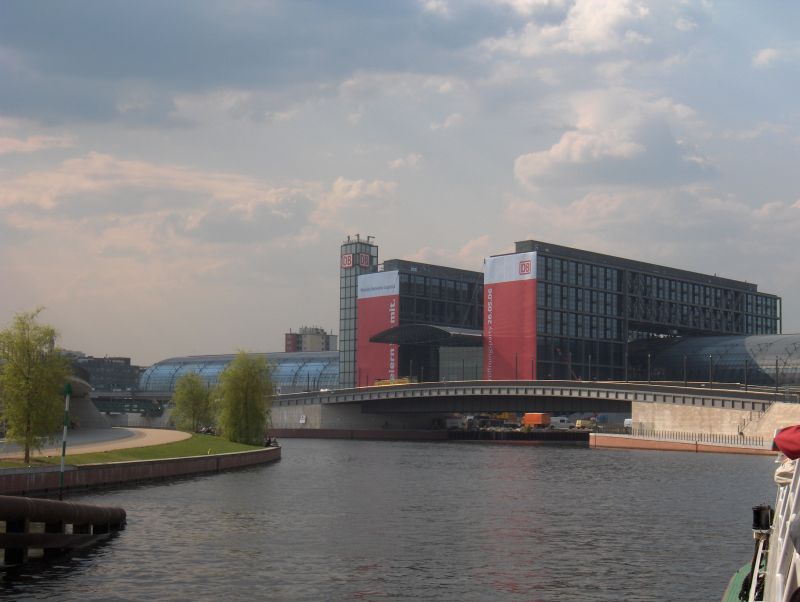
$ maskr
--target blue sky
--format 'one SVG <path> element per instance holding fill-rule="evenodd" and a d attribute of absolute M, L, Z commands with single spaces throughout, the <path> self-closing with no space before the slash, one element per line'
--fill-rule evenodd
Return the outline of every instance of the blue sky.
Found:
<path fill-rule="evenodd" d="M 284 332 L 308 324 L 338 330 L 338 245 L 349 234 L 375 235 L 384 259 L 399 257 L 481 270 L 483 257 L 512 249 L 514 241 L 532 238 L 749 281 L 784 298 L 784 332 L 800 332 L 800 281 L 795 253 L 800 214 L 798 75 L 800 48 L 793 30 L 800 10 L 791 3 L 516 0 L 327 1 L 41 2 L 5 0 L 0 9 L 0 324 L 7 324 L 15 312 L 46 306 L 43 319 L 60 328 L 63 346 L 95 355 L 128 355 L 143 365 L 172 355 L 282 350 Z"/>

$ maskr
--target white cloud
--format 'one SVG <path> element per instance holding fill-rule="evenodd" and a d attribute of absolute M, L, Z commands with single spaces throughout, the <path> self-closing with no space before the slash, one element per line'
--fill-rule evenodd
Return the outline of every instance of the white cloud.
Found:
<path fill-rule="evenodd" d="M 464 269 L 479 271 L 483 270 L 483 261 L 487 256 L 503 251 L 492 247 L 490 238 L 487 234 L 470 240 L 457 249 L 439 248 L 428 246 L 421 247 L 407 256 L 408 260 L 458 267 Z M 508 251 L 514 250 L 509 247 Z"/>
<path fill-rule="evenodd" d="M 625 161 L 658 151 L 657 144 L 677 147 L 681 145 L 668 133 L 668 125 L 684 126 L 696 123 L 694 112 L 689 108 L 668 98 L 654 98 L 634 90 L 621 88 L 578 94 L 572 97 L 570 103 L 573 114 L 573 127 L 562 134 L 561 138 L 547 150 L 531 152 L 517 157 L 514 166 L 515 175 L 522 182 L 535 187 L 542 180 L 574 179 L 577 175 L 572 167 L 603 162 Z M 683 160 L 696 163 L 697 153 L 690 149 L 682 151 Z M 660 165 L 662 171 L 675 166 Z"/>
<path fill-rule="evenodd" d="M 446 0 L 419 0 L 419 2 L 424 11 L 430 13 L 445 17 L 449 16 L 449 7 Z"/>
<path fill-rule="evenodd" d="M 764 69 L 771 66 L 782 56 L 782 52 L 780 50 L 773 48 L 765 48 L 756 53 L 752 60 L 752 64 L 755 68 Z"/>
<path fill-rule="evenodd" d="M 272 233 L 274 237 L 295 236 L 301 230 L 304 237 L 315 237 L 319 229 L 338 223 L 343 213 L 354 208 L 362 209 L 391 196 L 397 184 L 388 181 L 338 178 L 328 188 L 316 182 L 300 182 L 287 186 L 273 186 L 253 178 L 234 173 L 199 171 L 184 166 L 158 165 L 140 161 L 122 160 L 107 154 L 91 153 L 84 157 L 67 160 L 54 169 L 37 171 L 0 182 L 0 207 L 18 210 L 27 207 L 48 211 L 58 208 L 68 213 L 72 205 L 100 195 L 109 199 L 122 192 L 138 202 L 152 191 L 161 191 L 168 196 L 185 195 L 192 200 L 179 202 L 180 208 L 155 203 L 156 207 L 133 203 L 141 214 L 148 214 L 154 223 L 162 223 L 171 216 L 176 217 L 187 233 L 198 232 L 201 226 L 216 223 L 230 229 L 260 220 L 293 221 L 293 230 Z M 98 215 L 126 214 L 127 208 L 101 206 L 95 210 Z M 31 227 L 31 221 L 17 225 Z M 264 238 L 271 234 L 265 228 Z M 211 238 L 217 233 L 207 232 Z"/>
<path fill-rule="evenodd" d="M 681 17 L 676 20 L 674 25 L 677 30 L 684 32 L 689 32 L 695 30 L 698 26 L 696 22 L 692 20 L 685 17 Z"/>
<path fill-rule="evenodd" d="M 464 91 L 466 84 L 459 78 L 454 76 L 428 75 L 406 72 L 358 71 L 342 82 L 337 88 L 340 98 L 349 102 L 362 102 L 371 98 L 394 97 L 409 98 L 418 103 L 429 95 L 444 95 Z"/>
<path fill-rule="evenodd" d="M 20 139 L 8 137 L 0 137 L 0 155 L 7 154 L 27 154 L 36 152 L 42 150 L 57 148 L 68 148 L 74 145 L 71 138 L 67 136 L 32 136 L 25 139 Z"/>
<path fill-rule="evenodd" d="M 394 170 L 406 168 L 416 168 L 420 166 L 423 158 L 421 154 L 411 153 L 403 157 L 398 158 L 389 162 L 390 169 Z"/>
<path fill-rule="evenodd" d="M 567 0 L 494 0 L 497 4 L 511 7 L 515 11 L 521 15 L 528 16 L 543 9 L 555 8 L 560 9 L 564 8 L 567 4 Z"/>
<path fill-rule="evenodd" d="M 454 113 L 447 116 L 443 121 L 439 122 L 432 122 L 430 125 L 430 129 L 433 130 L 448 129 L 454 127 L 461 126 L 464 122 L 464 117 L 459 113 Z"/>
<path fill-rule="evenodd" d="M 577 0 L 570 8 L 562 21 L 556 25 L 546 24 L 541 25 L 533 21 L 527 23 L 520 33 L 510 33 L 503 38 L 487 40 L 484 45 L 487 49 L 494 52 L 498 51 L 528 57 L 561 52 L 581 55 L 606 53 L 620 50 L 628 46 L 646 44 L 650 41 L 648 37 L 634 29 L 635 25 L 645 19 L 649 13 L 648 7 L 636 0 L 611 0 L 600 2 L 592 0 Z"/>

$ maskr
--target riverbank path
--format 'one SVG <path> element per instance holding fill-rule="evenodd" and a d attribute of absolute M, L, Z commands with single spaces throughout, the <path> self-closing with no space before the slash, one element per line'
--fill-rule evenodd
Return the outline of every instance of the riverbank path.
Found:
<path fill-rule="evenodd" d="M 69 432 L 67 440 L 67 454 L 74 454 L 99 452 L 122 449 L 151 446 L 188 439 L 192 434 L 174 430 L 142 428 L 115 427 L 103 429 L 80 429 Z M 48 441 L 42 449 L 32 451 L 32 457 L 61 455 L 61 442 L 60 437 Z M 22 449 L 15 444 L 0 440 L 0 458 L 23 458 Z"/>

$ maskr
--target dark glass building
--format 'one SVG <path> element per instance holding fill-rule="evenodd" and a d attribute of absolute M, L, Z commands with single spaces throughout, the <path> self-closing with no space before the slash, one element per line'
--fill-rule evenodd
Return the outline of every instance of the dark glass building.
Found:
<path fill-rule="evenodd" d="M 380 324 L 376 327 L 371 315 L 374 310 L 359 306 L 359 320 L 363 316 L 370 325 L 369 340 L 373 343 L 386 343 L 397 346 L 397 361 L 396 378 L 410 378 L 417 381 L 463 378 L 468 374 L 471 379 L 480 372 L 481 336 L 483 317 L 483 274 L 479 272 L 404 260 L 392 259 L 384 262 L 382 274 L 397 273 L 398 288 L 397 292 L 398 320 L 395 324 Z M 359 355 L 359 365 L 378 365 L 367 356 L 375 353 L 376 348 L 371 346 Z M 387 377 L 377 368 L 370 381 Z M 362 372 L 361 384 L 366 384 L 366 374 Z"/>
<path fill-rule="evenodd" d="M 756 284 L 734 280 L 531 240 L 516 242 L 516 253 L 536 253 L 536 353 L 537 377 L 541 379 L 580 379 L 615 380 L 642 377 L 644 345 L 631 345 L 634 341 L 693 336 L 778 334 L 781 330 L 781 300 L 777 296 L 758 292 Z"/>

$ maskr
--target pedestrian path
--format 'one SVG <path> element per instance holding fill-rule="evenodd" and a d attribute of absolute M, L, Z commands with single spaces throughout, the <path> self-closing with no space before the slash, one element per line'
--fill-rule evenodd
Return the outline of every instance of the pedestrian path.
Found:
<path fill-rule="evenodd" d="M 69 432 L 67 442 L 67 454 L 89 453 L 156 445 L 183 440 L 191 437 L 191 433 L 165 429 L 115 427 L 100 429 L 78 429 Z M 32 452 L 32 457 L 61 455 L 61 439 L 51 440 L 40 450 Z M 15 444 L 0 440 L 0 458 L 21 458 L 23 454 L 22 449 Z"/>

